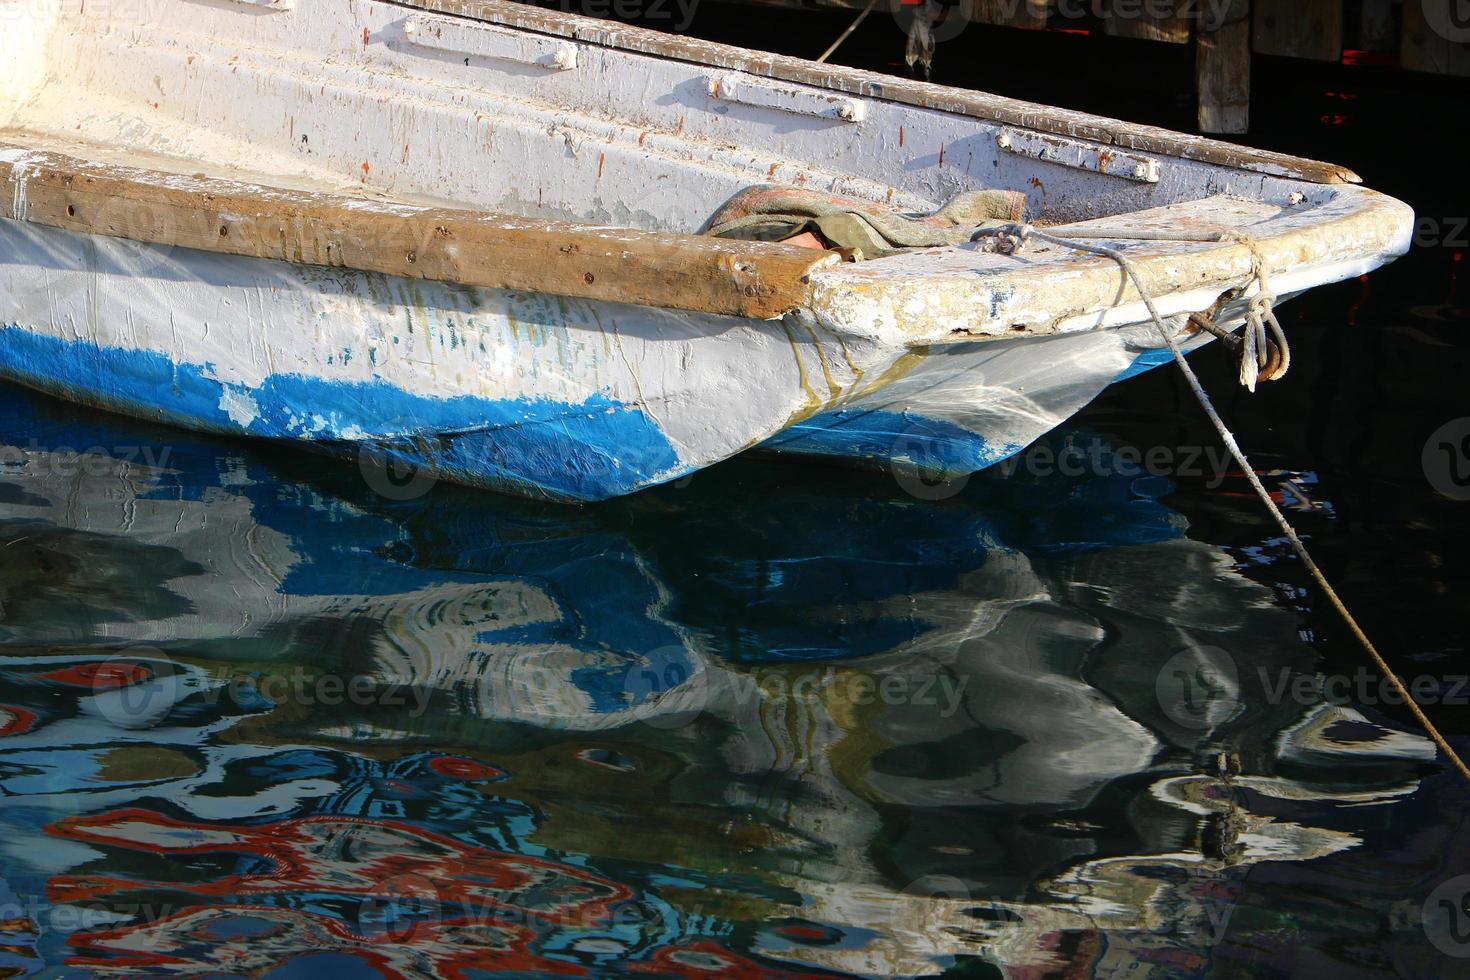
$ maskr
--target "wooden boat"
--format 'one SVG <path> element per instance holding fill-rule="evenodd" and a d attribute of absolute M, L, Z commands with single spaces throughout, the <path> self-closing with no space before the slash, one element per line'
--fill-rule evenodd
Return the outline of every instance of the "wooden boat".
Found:
<path fill-rule="evenodd" d="M 1365 272 L 1407 249 L 1413 214 L 1339 167 L 970 92 L 737 49 L 494 0 L 141 0 L 128 4 L 0 2 L 0 378 L 97 406 L 206 430 L 301 442 L 339 454 L 368 450 L 457 481 L 561 500 L 598 500 L 678 477 L 753 446 L 911 467 L 939 476 L 975 471 L 1022 448 L 1123 375 L 1158 362 L 1163 341 L 1113 260 L 1042 243 L 1008 255 L 967 240 L 854 261 L 853 251 L 701 235 L 733 198 L 760 184 L 839 195 L 861 210 L 927 215 L 964 192 L 1023 191 L 1027 219 L 1060 236 L 1143 230 L 1215 241 L 1119 241 L 1187 347 L 1210 339 L 1183 319 L 1200 310 L 1236 328 L 1263 271 L 1280 297 Z"/>

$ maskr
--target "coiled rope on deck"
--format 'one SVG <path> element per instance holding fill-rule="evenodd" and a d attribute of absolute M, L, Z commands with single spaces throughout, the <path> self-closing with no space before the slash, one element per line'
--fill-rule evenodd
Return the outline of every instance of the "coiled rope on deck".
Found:
<path fill-rule="evenodd" d="M 1260 480 L 1229 428 L 1223 422 L 1207 393 L 1166 324 L 1132 261 L 1121 250 L 1047 234 L 1026 223 L 978 232 L 975 239 L 991 238 L 996 250 L 1011 255 L 1031 239 L 1109 258 L 1117 263 L 1131 281 L 1194 394 L 1231 455 L 1309 573 L 1378 668 L 1385 675 L 1424 730 L 1469 783 L 1470 768 L 1437 729 L 1355 619 Z M 1254 346 L 1262 342 L 1266 326 L 1279 340 L 1288 365 L 1284 334 L 1272 308 L 1275 299 L 1266 281 L 1265 264 L 1254 241 L 1237 232 L 1219 232 L 1212 238 L 1203 238 L 1197 233 L 1137 232 L 1116 234 L 1094 229 L 1085 236 L 1115 240 L 1151 240 L 1238 241 L 1249 246 L 1253 256 L 1253 276 L 1261 287 L 1247 314 L 1242 362 L 1258 363 L 1259 350 Z"/>

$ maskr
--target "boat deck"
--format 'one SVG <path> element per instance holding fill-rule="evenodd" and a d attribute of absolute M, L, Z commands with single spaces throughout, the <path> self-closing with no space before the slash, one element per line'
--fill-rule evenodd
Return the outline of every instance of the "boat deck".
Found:
<path fill-rule="evenodd" d="M 966 295 L 955 287 L 1004 283 L 1007 314 L 997 306 L 989 324 L 963 336 L 976 338 L 1096 328 L 1139 320 L 1136 298 L 1112 261 L 1037 242 L 1018 255 L 989 254 L 976 246 L 924 248 L 861 263 L 842 263 L 838 253 L 784 245 L 614 227 L 469 209 L 418 196 L 390 197 L 368 185 L 269 163 L 256 172 L 20 130 L 0 130 L 0 200 L 10 199 L 12 218 L 72 231 L 279 261 L 357 269 L 398 276 L 736 316 L 770 318 L 810 305 L 821 293 L 892 294 L 891 303 Z M 1209 308 L 1227 288 L 1248 280 L 1254 263 L 1262 260 L 1270 273 L 1322 276 L 1304 258 L 1360 255 L 1344 230 L 1387 202 L 1351 185 L 1311 185 L 1314 194 L 1283 205 L 1227 193 L 1050 227 L 1058 235 L 1121 229 L 1136 235 L 1237 232 L 1253 241 L 1125 241 L 1114 243 L 1134 254 L 1169 309 Z"/>

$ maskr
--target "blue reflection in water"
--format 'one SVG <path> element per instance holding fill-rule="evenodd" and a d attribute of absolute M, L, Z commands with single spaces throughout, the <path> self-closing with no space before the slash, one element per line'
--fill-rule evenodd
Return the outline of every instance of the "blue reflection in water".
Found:
<path fill-rule="evenodd" d="M 95 415 L 6 389 L 0 400 L 0 747 L 0 901 L 11 914 L 0 969 L 179 975 L 290 975 L 328 969 L 348 975 L 926 973 L 988 965 L 1094 971 L 1124 961 L 1175 976 L 1236 955 L 1220 923 L 1240 902 L 1246 869 L 1350 852 L 1367 831 L 1328 812 L 1342 803 L 1388 802 L 1412 790 L 1432 754 L 1420 738 L 1384 728 L 1348 707 L 1265 693 L 1314 669 L 1291 616 L 1215 547 L 1188 540 L 1167 480 L 1116 468 L 1076 476 L 984 473 L 950 500 L 915 500 L 885 477 L 747 460 L 629 499 L 577 510 L 444 487 L 407 500 L 380 497 L 352 466 L 256 450 Z M 1240 758 L 1237 778 L 1212 771 L 1220 752 Z"/>

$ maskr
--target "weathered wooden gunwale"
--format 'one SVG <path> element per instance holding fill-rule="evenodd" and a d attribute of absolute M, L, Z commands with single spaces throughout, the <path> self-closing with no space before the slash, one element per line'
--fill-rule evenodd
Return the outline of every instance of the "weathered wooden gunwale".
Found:
<path fill-rule="evenodd" d="M 187 175 L 84 159 L 0 141 L 0 200 L 9 203 L 0 216 L 75 232 L 257 258 L 353 269 L 404 277 L 759 319 L 777 317 L 808 302 L 811 271 L 840 262 L 838 254 L 782 245 L 545 221 L 489 212 L 409 205 L 331 193 L 283 189 L 202 175 Z"/>
<path fill-rule="evenodd" d="M 944 111 L 1070 137 L 1249 171 L 1325 184 L 1362 182 L 1358 174 L 1341 166 L 1073 111 L 793 57 L 756 51 L 503 0 L 381 0 L 394 5 L 573 39 L 581 42 L 763 76 L 891 102 Z"/>

